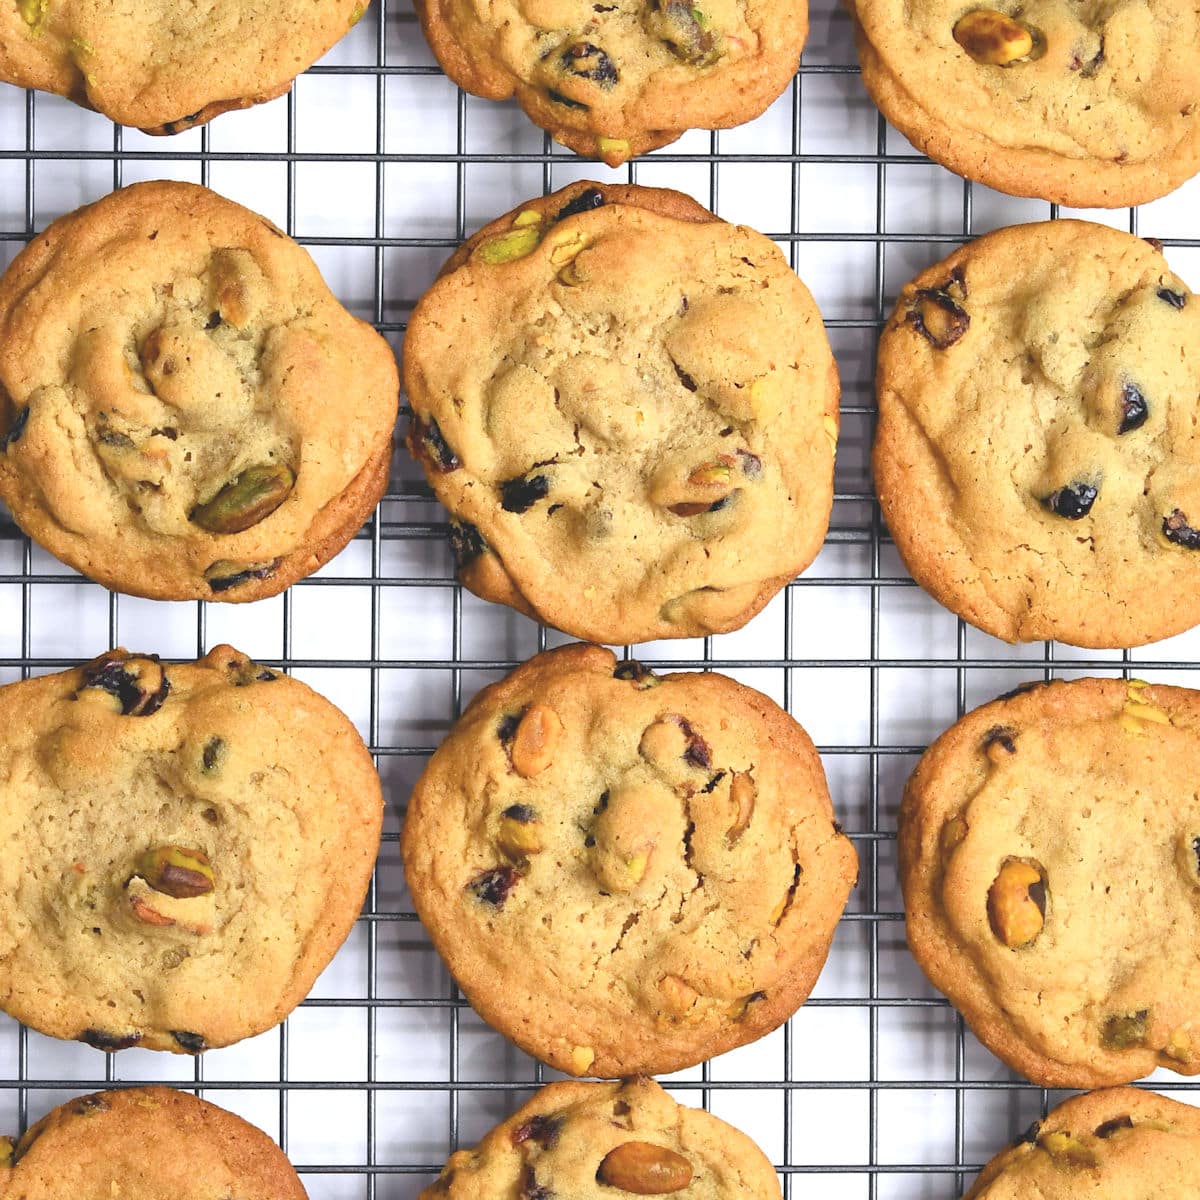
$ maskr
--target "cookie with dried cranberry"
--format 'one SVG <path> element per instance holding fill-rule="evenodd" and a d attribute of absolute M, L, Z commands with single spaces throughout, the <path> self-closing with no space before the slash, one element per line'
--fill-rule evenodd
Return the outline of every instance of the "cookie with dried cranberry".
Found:
<path fill-rule="evenodd" d="M 613 644 L 727 631 L 741 627 L 816 556 L 828 527 L 840 388 L 818 309 L 773 242 L 750 229 L 724 223 L 685 195 L 664 190 L 581 183 L 530 203 L 487 226 L 461 247 L 414 310 L 404 345 L 404 377 L 414 414 L 407 442 L 454 521 L 451 536 L 462 582 L 481 597 L 506 604 L 578 637 Z"/>
<path fill-rule="evenodd" d="M 67 1194 L 80 1200 L 116 1200 L 127 1196 L 142 1200 L 212 1200 L 216 1197 L 236 1197 L 240 1200 L 306 1200 L 306 1191 L 280 1148 L 264 1133 L 232 1113 L 187 1093 L 151 1085 L 76 1097 L 50 1112 L 17 1139 L 0 1138 L 0 1195 L 7 1200 L 58 1200 Z"/>
<path fill-rule="evenodd" d="M 985 1045 L 1018 1072 L 1042 1086 L 1087 1088 L 1133 1081 L 1162 1066 L 1183 1074 L 1200 1073 L 1200 965 L 1193 950 L 1200 937 L 1200 800 L 1188 780 L 1200 746 L 1200 692 L 1118 679 L 1085 679 L 1039 686 L 983 706 L 964 717 L 929 748 L 907 785 L 899 820 L 899 853 L 910 949 L 933 984 L 947 995 Z"/>
<path fill-rule="evenodd" d="M 1200 170 L 1200 8 L 1177 0 L 1118 0 L 1098 6 L 1063 0 L 966 7 L 955 0 L 847 0 L 855 21 L 864 84 L 885 116 L 921 150 L 955 172 L 1011 194 L 1036 197 L 1076 207 L 1121 207 L 1150 201 L 1167 194 Z"/>
<path fill-rule="evenodd" d="M 527 115 L 557 141 L 582 155 L 599 158 L 612 167 L 674 141 L 690 128 L 721 129 L 743 124 L 764 112 L 792 81 L 808 31 L 807 0 L 617 0 L 611 5 L 584 0 L 502 0 L 486 8 L 463 0 L 421 0 L 415 5 L 426 36 L 440 64 L 453 81 L 470 93 L 498 101 L 514 96 Z"/>
<path fill-rule="evenodd" d="M 645 1077 L 620 1082 L 592 1083 L 562 1081 L 544 1087 L 510 1117 L 487 1134 L 476 1148 L 454 1152 L 436 1182 L 421 1193 L 418 1200 L 506 1200 L 514 1196 L 568 1196 L 576 1200 L 598 1200 L 620 1194 L 677 1196 L 678 1200 L 780 1200 L 781 1192 L 776 1171 L 757 1146 L 743 1133 L 703 1110 L 677 1104 L 657 1083 Z"/>
<path fill-rule="evenodd" d="M 1053 638 L 1086 647 L 1131 647 L 1184 631 L 1200 621 L 1200 434 L 1195 417 L 1200 385 L 1200 302 L 1170 270 L 1158 245 L 1110 228 L 1080 221 L 1055 221 L 1002 229 L 968 244 L 905 286 L 880 341 L 877 377 L 879 420 L 874 453 L 875 481 L 885 520 L 908 570 L 937 600 L 988 633 L 1012 642 Z"/>
<path fill-rule="evenodd" d="M 716 673 L 657 675 L 600 647 L 577 644 L 540 654 L 478 695 L 430 761 L 413 792 L 401 841 L 405 871 L 414 906 L 442 957 L 479 1015 L 528 1052 L 568 1074 L 607 1076 L 674 1071 L 765 1035 L 790 1017 L 812 990 L 857 872 L 856 852 L 835 821 L 819 757 L 803 729 L 766 697 Z"/>
<path fill-rule="evenodd" d="M 1084 1194 L 1097 1200 L 1189 1200 L 1194 1196 L 1200 1165 L 1200 1110 L 1145 1090 L 1121 1087 L 1071 1097 L 1054 1109 L 1020 1139 L 987 1163 L 964 1200 L 1024 1200 L 1035 1196 L 1045 1200 L 1070 1200 Z"/>
<path fill-rule="evenodd" d="M 276 594 L 336 555 L 368 518 L 386 487 L 398 399 L 398 372 L 390 347 L 371 327 L 349 314 L 332 296 L 308 254 L 266 219 L 201 187 L 169 180 L 132 185 L 54 222 L 17 257 L 0 280 L 0 495 L 26 533 L 67 564 L 112 589 L 155 599 L 249 601 Z"/>
<path fill-rule="evenodd" d="M 223 112 L 247 108 L 286 93 L 295 77 L 330 49 L 362 16 L 367 0 L 214 0 L 202 8 L 161 0 L 141 0 L 135 5 L 116 5 L 95 0 L 18 0 L 0 6 L 0 81 L 62 95 L 117 122 L 154 134 L 173 134 L 205 123 Z"/>
<path fill-rule="evenodd" d="M 0 1008 L 30 1027 L 51 1036 L 81 1040 L 106 1051 L 135 1046 L 190 1054 L 225 1045 L 275 1026 L 300 1002 L 346 937 L 361 907 L 378 849 L 382 816 L 381 788 L 369 754 L 348 718 L 308 687 L 223 645 L 193 664 L 165 665 L 155 657 L 113 650 L 83 667 L 0 687 L 0 778 L 7 780 L 0 822 Z"/>

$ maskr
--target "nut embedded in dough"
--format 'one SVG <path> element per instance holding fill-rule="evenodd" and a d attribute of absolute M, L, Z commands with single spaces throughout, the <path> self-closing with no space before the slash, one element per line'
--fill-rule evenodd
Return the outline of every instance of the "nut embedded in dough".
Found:
<path fill-rule="evenodd" d="M 1031 944 L 1042 931 L 1045 917 L 1045 884 L 1041 871 L 1029 863 L 1012 858 L 1002 866 L 988 894 L 988 916 L 993 932 L 1007 946 L 1015 949 Z"/>
<path fill-rule="evenodd" d="M 953 29 L 954 40 L 977 62 L 982 64 L 1004 66 L 1028 57 L 1034 46 L 1034 38 L 1029 28 L 1005 14 L 992 9 L 977 9 L 965 14 L 956 23 Z"/>
<path fill-rule="evenodd" d="M 682 1190 L 691 1182 L 693 1170 L 687 1159 L 665 1147 L 638 1141 L 625 1142 L 611 1150 L 602 1161 L 596 1176 L 602 1182 L 618 1189 L 640 1195 L 662 1195 Z"/>

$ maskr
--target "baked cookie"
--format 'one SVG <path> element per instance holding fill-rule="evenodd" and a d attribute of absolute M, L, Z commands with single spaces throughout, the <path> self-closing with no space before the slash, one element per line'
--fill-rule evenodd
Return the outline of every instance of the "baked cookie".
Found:
<path fill-rule="evenodd" d="M 864 83 L 885 117 L 924 153 L 959 174 L 1015 195 L 1036 197 L 1076 207 L 1120 207 L 1143 203 L 1165 195 L 1200 170 L 1200 7 L 1192 0 L 1120 0 L 1084 5 L 1064 0 L 968 7 L 951 0 L 846 0 L 854 16 Z"/>
<path fill-rule="evenodd" d="M 764 112 L 792 81 L 808 31 L 807 0 L 652 0 L 601 5 L 582 0 L 503 0 L 487 7 L 467 0 L 417 0 L 415 6 L 433 53 L 451 80 L 472 94 L 496 101 L 514 96 L 531 120 L 578 154 L 599 158 L 612 167 L 674 141 L 691 128 L 721 129 L 743 124 Z"/>
<path fill-rule="evenodd" d="M 1096 1200 L 1188 1200 L 1195 1195 L 1197 1173 L 1200 1169 L 1200 1114 L 1195 1107 L 1134 1088 L 1115 1088 L 1069 1098 L 1036 1124 L 1017 1143 L 1000 1153 L 985 1167 L 964 1200 L 1071 1200 L 1084 1194 Z"/>
<path fill-rule="evenodd" d="M 401 842 L 406 878 L 418 914 L 459 985 L 480 1015 L 523 1049 L 564 1072 L 602 1077 L 672 1072 L 763 1036 L 789 1017 L 810 994 L 857 873 L 855 850 L 835 822 L 819 758 L 806 733 L 767 697 L 717 674 L 657 675 L 596 646 L 574 645 L 540 654 L 478 695 L 430 761 L 412 794 Z"/>
<path fill-rule="evenodd" d="M 404 346 L 404 378 L 414 415 L 407 442 L 453 519 L 451 539 L 463 584 L 483 598 L 504 603 L 578 637 L 615 644 L 727 631 L 743 625 L 817 555 L 830 519 L 839 383 L 819 311 L 774 244 L 748 228 L 725 224 L 686 196 L 664 190 L 582 183 L 532 202 L 486 227 L 462 246 L 414 310 Z"/>
<path fill-rule="evenodd" d="M 215 1200 L 219 1197 L 236 1197 L 240 1200 L 306 1200 L 306 1192 L 282 1151 L 264 1133 L 232 1113 L 186 1093 L 158 1086 L 103 1092 L 75 1098 L 53 1110 L 18 1139 L 0 1138 L 0 1196 L 5 1200 L 113 1200 L 127 1196 L 139 1200 Z"/>
<path fill-rule="evenodd" d="M 114 590 L 160 599 L 254 600 L 277 593 L 336 555 L 369 516 L 386 487 L 398 397 L 396 360 L 385 340 L 337 304 L 307 253 L 265 219 L 201 187 L 157 180 L 130 186 L 53 223 L 16 258 L 0 281 L 0 494 L 23 529 L 55 556 Z"/>
<path fill-rule="evenodd" d="M 308 687 L 221 645 L 195 663 L 165 667 L 157 658 L 114 650 L 78 669 L 0 687 L 0 777 L 6 781 L 0 820 L 0 1007 L 42 1033 L 112 1050 L 134 1046 L 191 1053 L 229 1044 L 278 1024 L 301 1000 L 349 933 L 363 900 L 379 847 L 383 795 L 370 756 L 346 717 Z"/>
<path fill-rule="evenodd" d="M 877 376 L 879 419 L 874 455 L 875 481 L 885 521 L 912 576 L 941 603 L 985 631 L 1010 642 L 1051 638 L 1086 647 L 1131 647 L 1186 630 L 1200 621 L 1200 440 L 1195 421 L 1200 384 L 1200 303 L 1170 271 L 1157 245 L 1110 228 L 1083 222 L 1059 221 L 1005 228 L 968 244 L 905 286 L 880 341 Z"/>
<path fill-rule="evenodd" d="M 121 6 L 96 0 L 15 0 L 0 7 L 0 81 L 60 94 L 123 125 L 135 126 L 150 134 L 172 134 L 202 124 L 225 111 L 243 109 L 285 94 L 296 76 L 331 48 L 363 15 L 367 0 L 283 0 L 214 0 L 203 8 L 159 0 Z"/>
<path fill-rule="evenodd" d="M 1038 686 L 982 706 L 959 721 L 927 750 L 908 784 L 900 814 L 899 854 L 910 950 L 933 984 L 947 995 L 986 1046 L 1018 1072 L 1042 1086 L 1082 1088 L 1129 1082 L 1163 1065 L 1184 1075 L 1200 1072 L 1200 964 L 1194 950 L 1200 935 L 1200 799 L 1190 781 L 1200 744 L 1200 692 L 1115 679 L 1088 679 Z"/>
<path fill-rule="evenodd" d="M 781 1200 L 778 1176 L 760 1149 L 744 1134 L 705 1111 L 679 1105 L 653 1080 L 639 1078 L 611 1083 L 556 1082 L 545 1087 L 473 1149 L 454 1152 L 436 1183 L 422 1192 L 418 1200 L 507 1200 L 514 1196 L 567 1196 L 575 1200 L 599 1200 L 623 1194 L 646 1195 L 670 1194 L 681 1200 Z"/>

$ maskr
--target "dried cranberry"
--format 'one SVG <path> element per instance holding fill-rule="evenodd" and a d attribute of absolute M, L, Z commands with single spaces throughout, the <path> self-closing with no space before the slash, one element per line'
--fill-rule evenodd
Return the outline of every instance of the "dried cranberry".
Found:
<path fill-rule="evenodd" d="M 588 188 L 581 192 L 560 209 L 555 219 L 560 221 L 572 216 L 587 212 L 603 206 L 605 202 L 602 192 L 597 188 Z"/>
<path fill-rule="evenodd" d="M 1187 298 L 1186 294 L 1180 293 L 1168 288 L 1164 287 L 1157 290 L 1157 297 L 1169 304 L 1177 310 L 1183 309 L 1186 303 Z"/>
<path fill-rule="evenodd" d="M 525 512 L 537 502 L 548 495 L 550 488 L 549 476 L 540 473 L 532 476 L 523 476 L 507 481 L 501 485 L 501 504 L 505 511 L 518 514 Z"/>
<path fill-rule="evenodd" d="M 1009 726 L 1001 726 L 997 725 L 989 729 L 985 734 L 983 740 L 983 747 L 985 751 L 993 745 L 998 744 L 1009 754 L 1015 754 L 1015 742 L 1016 730 Z"/>
<path fill-rule="evenodd" d="M 747 478 L 756 479 L 761 475 L 762 467 L 762 462 L 760 457 L 745 449 L 738 449 L 736 453 L 741 461 L 742 471 Z"/>
<path fill-rule="evenodd" d="M 1076 481 L 1053 492 L 1044 502 L 1047 508 L 1057 515 L 1070 520 L 1080 520 L 1089 513 L 1098 495 L 1098 488 L 1082 481 Z"/>
<path fill-rule="evenodd" d="M 613 677 L 618 680 L 629 681 L 645 686 L 651 686 L 658 681 L 653 671 L 634 659 L 627 659 L 618 663 L 613 672 Z"/>
<path fill-rule="evenodd" d="M 445 439 L 435 418 L 431 417 L 426 421 L 414 413 L 409 432 L 409 444 L 415 454 L 421 458 L 438 472 L 443 474 L 452 472 L 461 466 L 460 460 Z"/>
<path fill-rule="evenodd" d="M 170 691 L 170 682 L 156 655 L 125 656 L 114 651 L 85 665 L 82 669 L 83 689 L 97 688 L 113 695 L 120 701 L 123 715 L 147 717 L 158 711 Z M 125 664 L 134 661 L 143 663 L 142 679 L 127 670 Z"/>
<path fill-rule="evenodd" d="M 552 1149 L 558 1141 L 564 1121 L 563 1115 L 537 1115 L 518 1127 L 511 1135 L 511 1141 L 514 1146 L 520 1145 L 527 1141 L 532 1141 L 544 1149 Z"/>
<path fill-rule="evenodd" d="M 1162 527 L 1164 535 L 1169 541 L 1189 549 L 1200 549 L 1200 532 L 1188 524 L 1187 517 L 1180 509 L 1176 508 L 1163 521 Z"/>
<path fill-rule="evenodd" d="M 946 349 L 958 341 L 966 332 L 970 323 L 970 316 L 958 301 L 967 297 L 964 269 L 960 267 L 953 270 L 948 280 L 938 288 L 918 289 L 913 304 L 907 315 L 907 321 L 937 349 Z"/>
<path fill-rule="evenodd" d="M 574 100 L 553 89 L 547 89 L 548 99 L 569 109 L 587 111 L 590 106 L 585 103 Z"/>
<path fill-rule="evenodd" d="M 599 47 L 589 42 L 581 41 L 569 44 L 561 56 L 560 63 L 563 70 L 576 76 L 598 84 L 602 89 L 609 90 L 617 83 L 619 76 L 617 69 L 609 56 Z"/>
<path fill-rule="evenodd" d="M 107 1052 L 113 1052 L 132 1047 L 138 1044 L 142 1039 L 142 1034 L 138 1032 L 122 1035 L 110 1034 L 99 1030 L 88 1028 L 79 1035 L 78 1039 L 100 1050 Z"/>
<path fill-rule="evenodd" d="M 682 757 L 686 762 L 695 767 L 705 769 L 711 767 L 711 752 L 707 743 L 699 734 L 691 723 L 684 717 L 678 714 L 671 714 L 664 718 L 676 724 L 684 734 L 687 741 Z"/>
<path fill-rule="evenodd" d="M 508 807 L 501 812 L 503 817 L 523 824 L 532 822 L 536 820 L 536 812 L 533 807 L 523 804 L 516 804 Z"/>
<path fill-rule="evenodd" d="M 17 414 L 12 424 L 6 433 L 0 436 L 0 452 L 6 451 L 14 443 L 19 440 L 27 424 L 30 414 L 30 408 L 26 405 Z"/>
<path fill-rule="evenodd" d="M 192 1054 L 200 1054 L 208 1048 L 202 1035 L 192 1032 L 175 1030 L 171 1030 L 171 1035 L 178 1045 L 186 1052 Z"/>
<path fill-rule="evenodd" d="M 1107 1139 L 1120 1130 L 1133 1128 L 1133 1121 L 1129 1115 L 1123 1115 L 1104 1122 L 1095 1129 L 1095 1136 L 1102 1139 Z"/>
<path fill-rule="evenodd" d="M 475 525 L 466 522 L 452 521 L 449 527 L 448 540 L 457 569 L 461 570 L 483 554 L 487 550 L 487 546 Z"/>
<path fill-rule="evenodd" d="M 1117 434 L 1124 434 L 1141 427 L 1148 418 L 1148 406 L 1144 396 L 1139 387 L 1134 382 L 1128 382 L 1123 386 L 1121 401 L 1121 419 Z"/>
<path fill-rule="evenodd" d="M 469 890 L 481 901 L 492 905 L 501 910 L 510 893 L 522 877 L 514 868 L 507 866 L 500 866 L 477 875 L 468 885 Z"/>

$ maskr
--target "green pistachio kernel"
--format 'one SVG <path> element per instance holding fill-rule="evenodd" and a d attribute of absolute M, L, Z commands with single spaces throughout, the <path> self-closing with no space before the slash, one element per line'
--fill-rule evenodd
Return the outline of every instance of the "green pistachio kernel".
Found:
<path fill-rule="evenodd" d="M 482 261 L 491 265 L 499 265 L 525 257 L 535 249 L 541 240 L 541 233 L 538 226 L 528 225 L 511 229 L 487 240 L 479 247 L 478 256 Z"/>

